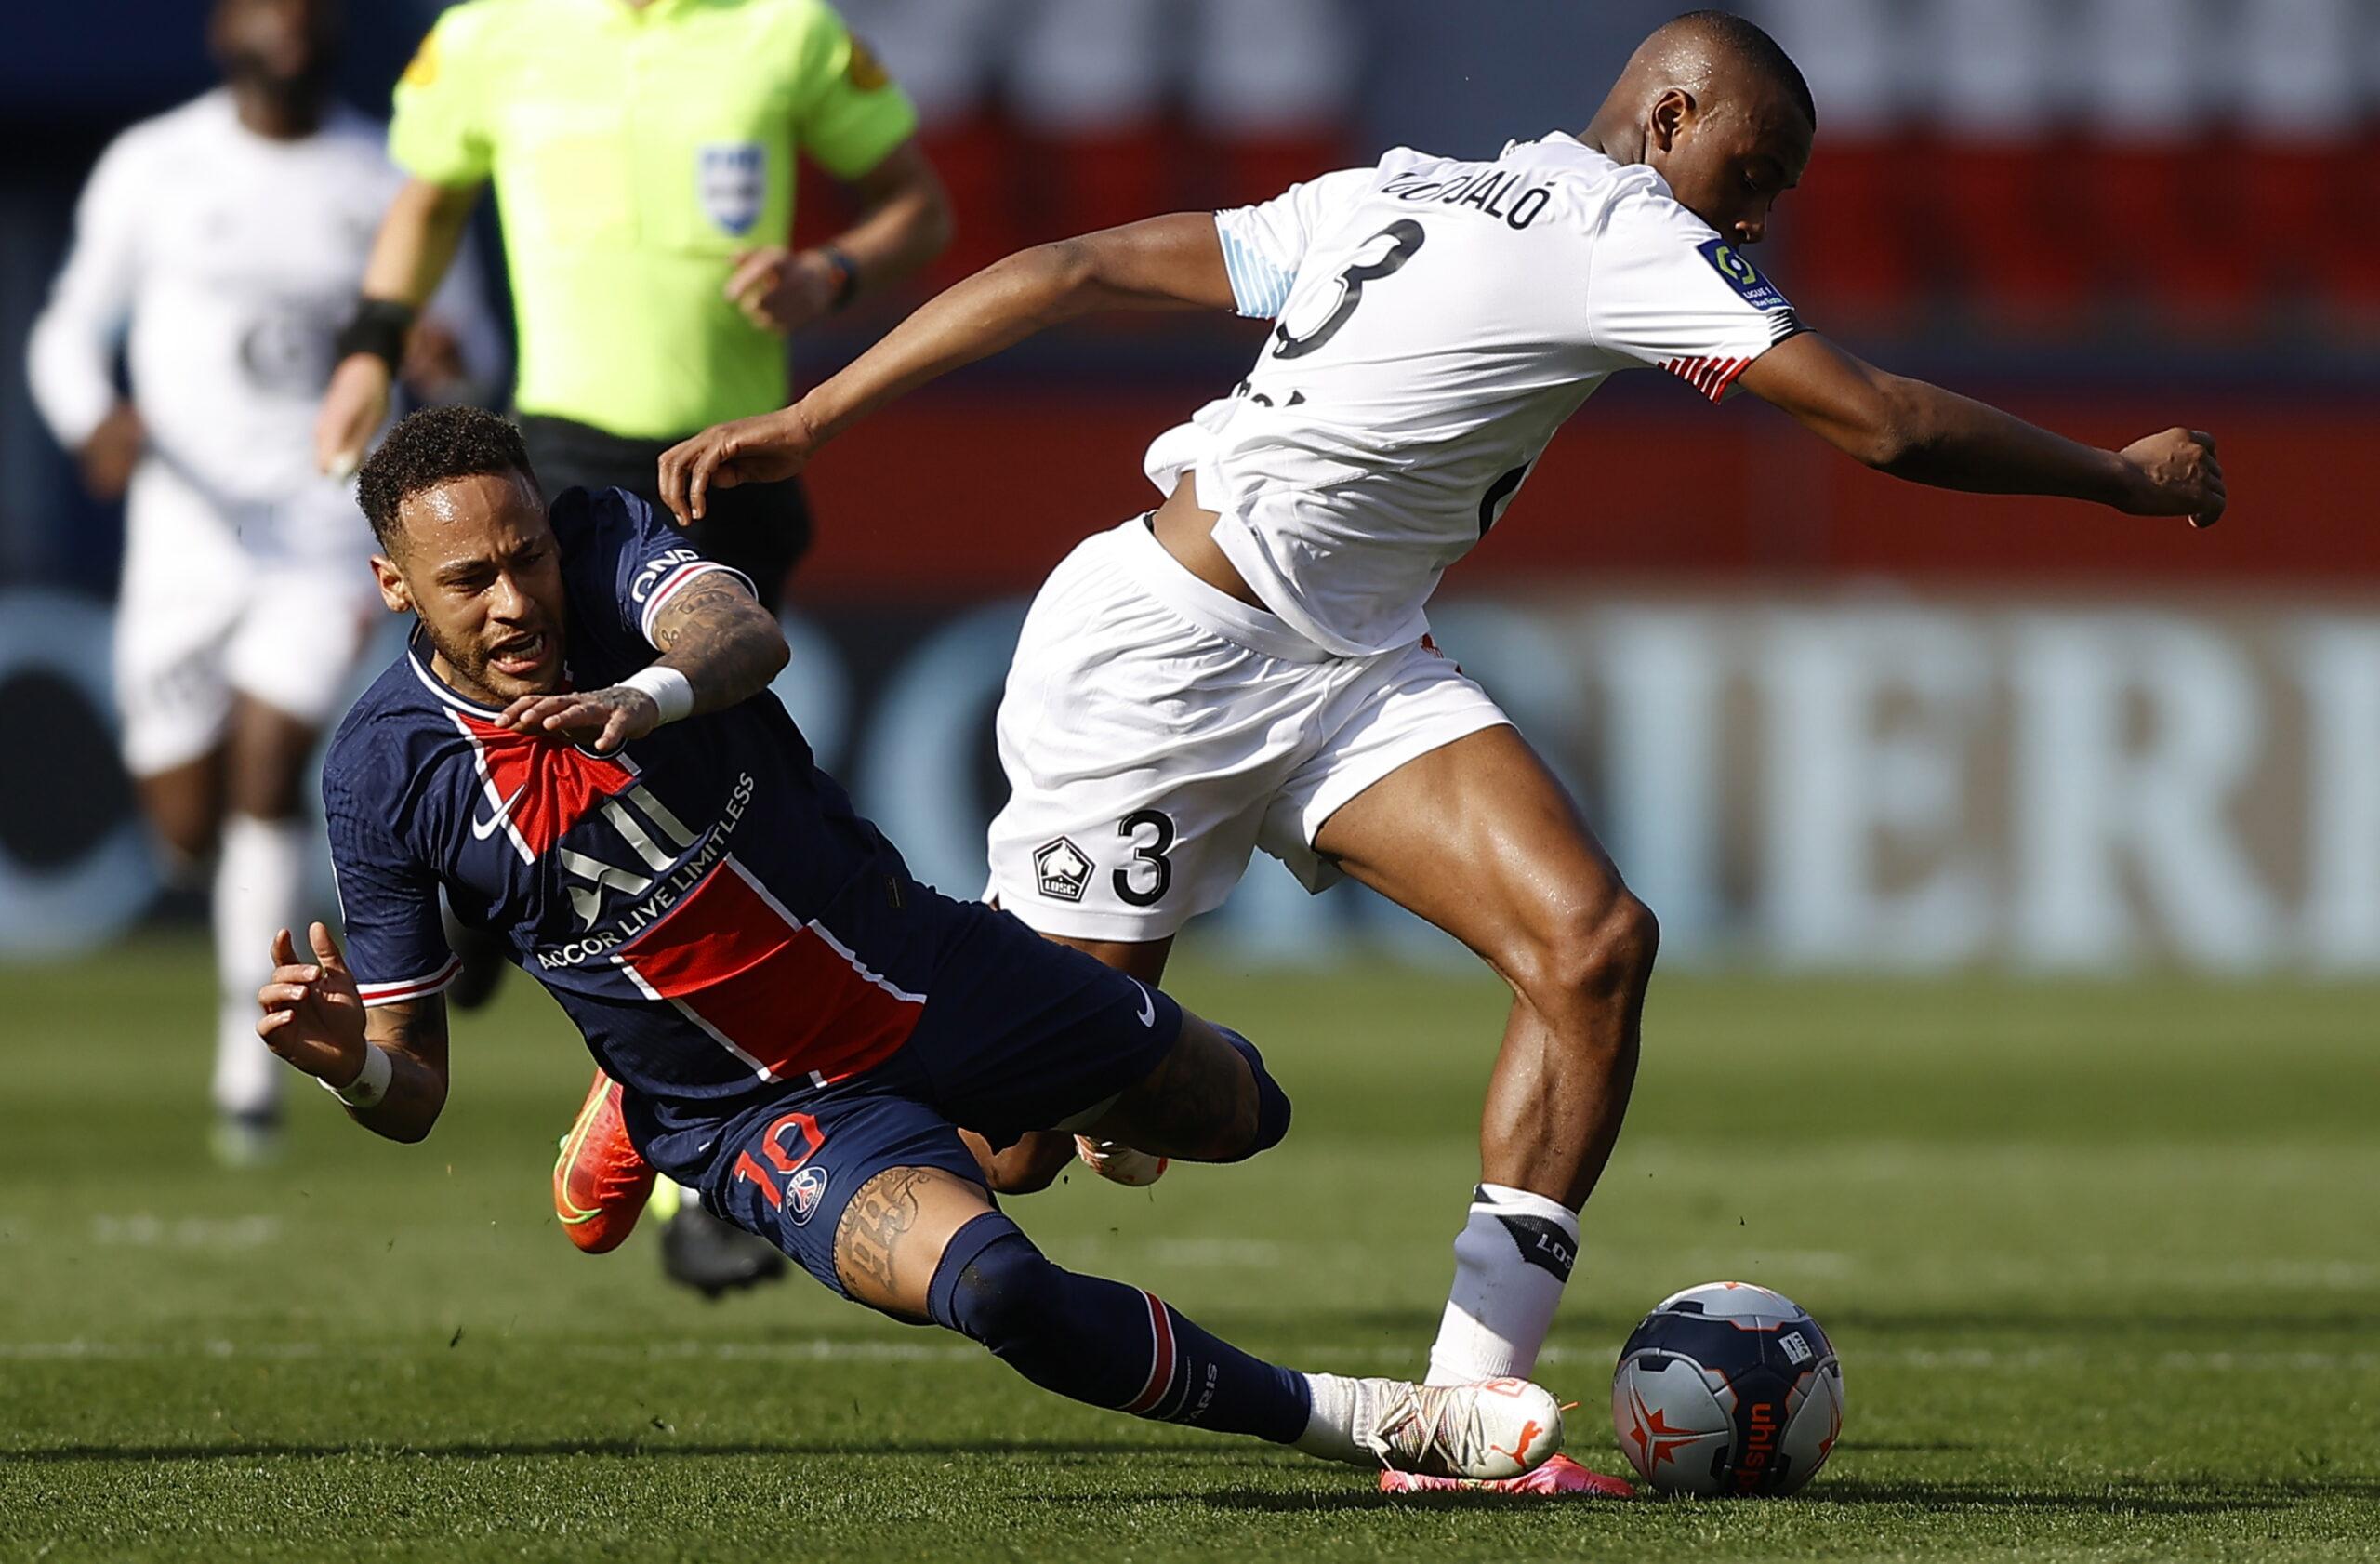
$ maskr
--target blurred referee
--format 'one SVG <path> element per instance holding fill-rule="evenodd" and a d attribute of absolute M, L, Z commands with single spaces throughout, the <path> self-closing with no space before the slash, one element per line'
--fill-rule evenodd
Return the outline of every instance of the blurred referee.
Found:
<path fill-rule="evenodd" d="M 929 263 L 949 241 L 951 216 L 940 180 L 915 141 L 916 112 L 869 52 L 821 0 L 468 0 L 443 12 L 396 88 L 389 152 L 408 178 L 382 220 L 315 428 L 315 457 L 327 471 L 350 471 L 385 418 L 392 376 L 417 312 L 451 266 L 483 185 L 495 181 L 519 336 L 516 406 L 535 470 L 549 497 L 569 487 L 620 487 L 654 499 L 659 453 L 707 426 L 783 406 L 789 399 L 785 336 Z M 692 531 L 696 547 L 746 573 L 773 611 L 811 533 L 803 489 L 791 482 L 729 490 Z M 664 1229 L 663 1262 L 671 1277 L 711 1294 L 783 1273 L 783 1257 L 686 1201 Z M 797 152 L 853 188 L 864 215 L 830 244 L 791 251 Z M 455 930 L 467 969 L 456 1003 L 482 1001 L 502 970 L 500 948 L 475 930 Z"/>
<path fill-rule="evenodd" d="M 820 0 L 469 0 L 443 12 L 397 86 L 389 152 L 409 178 L 383 220 L 316 428 L 317 458 L 331 471 L 352 468 L 385 413 L 392 371 L 416 312 L 448 269 L 483 183 L 495 179 L 520 339 L 516 405 L 536 469 L 549 496 L 570 486 L 620 486 L 652 498 L 659 452 L 703 427 L 785 405 L 789 392 L 784 336 L 930 262 L 949 241 L 950 213 L 939 179 L 914 141 L 916 113 L 868 50 Z M 697 548 L 745 571 L 773 609 L 811 531 L 802 488 L 790 483 L 737 490 L 693 532 Z M 854 227 L 814 249 L 790 251 L 798 152 L 854 190 L 864 215 Z"/>

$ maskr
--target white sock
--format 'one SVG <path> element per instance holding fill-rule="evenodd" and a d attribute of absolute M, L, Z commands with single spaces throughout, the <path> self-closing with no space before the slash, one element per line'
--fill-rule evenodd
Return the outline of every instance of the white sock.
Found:
<path fill-rule="evenodd" d="M 1293 1448 L 1322 1459 L 1359 1465 L 1378 1465 L 1378 1457 L 1356 1442 L 1355 1428 L 1360 1403 L 1361 1382 L 1355 1379 L 1329 1374 L 1304 1373 L 1310 1390 L 1311 1411 L 1307 1428 L 1293 1443 Z"/>
<path fill-rule="evenodd" d="M 1466 1225 L 1455 1241 L 1456 1275 L 1430 1361 L 1427 1384 L 1448 1385 L 1505 1376 L 1527 1377 L 1533 1370 L 1579 1248 L 1577 1214 L 1552 1199 L 1513 1187 L 1483 1183 L 1476 1187 Z"/>
<path fill-rule="evenodd" d="M 234 814 L 225 821 L 212 890 L 212 917 L 218 984 L 218 1036 L 212 1089 L 213 1103 L 221 1113 L 267 1116 L 277 1108 L 284 1069 L 254 1030 L 259 1014 L 255 995 L 271 971 L 270 948 L 276 931 L 290 927 L 303 952 L 308 950 L 301 917 L 309 847 L 305 828 L 296 820 L 269 821 Z"/>

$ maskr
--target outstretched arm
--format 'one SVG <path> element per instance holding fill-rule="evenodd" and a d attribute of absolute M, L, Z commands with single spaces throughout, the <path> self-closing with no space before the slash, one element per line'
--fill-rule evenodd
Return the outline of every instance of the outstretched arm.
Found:
<path fill-rule="evenodd" d="M 697 576 L 668 597 L 653 616 L 652 640 L 664 656 L 628 681 L 602 689 L 515 699 L 497 720 L 499 725 L 610 753 L 668 721 L 731 707 L 764 690 L 790 658 L 780 625 L 737 577 L 720 569 Z"/>
<path fill-rule="evenodd" d="M 1068 319 L 1105 310 L 1232 309 L 1234 295 L 1212 214 L 1184 213 L 1160 217 L 1019 252 L 968 278 L 922 306 L 859 358 L 787 409 L 716 426 L 669 449 L 659 461 L 660 495 L 681 523 L 702 518 L 709 487 L 787 479 L 801 471 L 817 448 L 854 421 L 911 390 Z"/>
<path fill-rule="evenodd" d="M 2145 438 L 2117 453 L 2066 439 L 1984 404 L 1870 365 L 1814 333 L 1804 332 L 1771 349 L 1744 370 L 1737 383 L 1791 416 L 1831 444 L 1879 471 L 1932 486 L 1977 492 L 2045 495 L 2095 501 L 2137 516 L 2188 516 L 2196 526 L 2212 526 L 2227 508 L 2225 485 L 2211 435 L 2180 428 Z"/>
<path fill-rule="evenodd" d="M 263 1012 L 256 1030 L 278 1056 L 339 1093 L 354 1120 L 388 1139 L 409 1143 L 425 1139 L 443 1108 L 448 1088 L 446 1010 L 442 994 L 366 1008 L 338 946 L 324 924 L 310 926 L 311 959 L 301 961 L 289 930 L 280 930 L 271 948 L 275 969 L 258 995 Z"/>

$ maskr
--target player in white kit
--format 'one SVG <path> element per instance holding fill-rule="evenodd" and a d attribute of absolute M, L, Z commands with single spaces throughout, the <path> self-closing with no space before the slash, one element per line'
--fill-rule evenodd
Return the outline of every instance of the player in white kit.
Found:
<path fill-rule="evenodd" d="M 271 933 L 300 917 L 311 856 L 299 817 L 307 764 L 324 720 L 335 714 L 377 606 L 364 565 L 373 547 L 350 485 L 319 477 L 312 459 L 312 417 L 382 209 L 398 184 L 375 124 L 328 99 L 326 80 L 336 20 L 327 0 L 218 0 L 208 35 L 227 85 L 120 135 L 104 152 L 79 201 L 73 249 L 31 334 L 28 369 L 39 409 L 100 497 L 126 497 L 126 540 L 112 662 L 123 752 L 146 814 L 178 868 L 216 859 L 212 908 L 220 980 L 214 1097 L 220 1155 L 248 1160 L 271 1149 L 281 1073 L 255 1049 L 252 995 Z M 494 325 L 468 281 L 445 298 L 427 378 L 458 376 L 462 357 L 489 378 L 499 351 Z M 119 394 L 112 367 L 121 346 L 131 392 Z"/>
<path fill-rule="evenodd" d="M 1586 131 L 1514 143 L 1486 163 L 1399 151 L 1242 210 L 1171 216 L 1022 253 L 951 289 L 789 410 L 714 429 L 663 457 L 662 494 L 697 514 L 709 486 L 786 476 L 849 422 L 916 386 L 1064 319 L 1101 308 L 1227 308 L 1278 323 L 1245 381 L 1152 445 L 1146 465 L 1164 504 L 1078 547 L 1046 582 L 1025 625 L 996 730 L 1014 794 L 990 829 L 991 895 L 1038 930 L 1153 979 L 1184 920 L 1219 903 L 1261 846 L 1316 886 L 1346 873 L 1461 938 L 1510 983 L 1515 999 L 1486 1101 L 1481 1180 L 1456 1246 L 1456 1277 L 1429 1369 L 1435 1384 L 1529 1372 L 1578 1252 L 1577 1215 L 1610 1153 L 1629 1095 L 1657 934 L 1564 790 L 1485 692 L 1430 644 L 1423 606 L 1442 574 L 1501 520 L 1554 431 L 1614 372 L 1665 369 L 1713 401 L 1747 389 L 1871 467 L 1937 486 L 2084 497 L 2135 514 L 2217 519 L 2225 494 L 2211 439 L 2177 429 L 2113 453 L 2074 444 L 1978 404 L 1865 365 L 1811 332 L 1744 254 L 1810 159 L 1817 113 L 1799 72 L 1766 34 L 1732 15 L 1698 11 L 1660 28 L 1639 50 Z M 1043 1142 L 990 1160 L 1003 1188 L 1046 1183 L 1068 1148 Z M 1595 1491 L 1598 1479 L 1562 1461 L 1523 1480 L 1529 1491 Z M 1111 1153 L 1103 1171 L 1148 1175 Z"/>

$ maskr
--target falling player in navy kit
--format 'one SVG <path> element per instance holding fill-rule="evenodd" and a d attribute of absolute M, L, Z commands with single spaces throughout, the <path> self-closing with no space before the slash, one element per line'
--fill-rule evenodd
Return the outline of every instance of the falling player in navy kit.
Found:
<path fill-rule="evenodd" d="M 1246 1040 L 984 904 L 956 902 L 912 880 L 897 850 L 854 811 L 766 686 L 788 657 L 780 630 L 740 575 L 706 559 L 625 491 L 565 491 L 548 511 L 513 425 L 475 408 L 441 408 L 409 417 L 363 468 L 360 496 L 382 551 L 372 563 L 386 605 L 419 620 L 404 654 L 359 700 L 333 738 L 322 783 L 349 950 L 315 923 L 309 961 L 282 930 L 257 1029 L 277 1054 L 335 1093 L 367 1130 L 408 1143 L 430 1133 L 448 1093 L 444 988 L 456 972 L 438 912 L 442 886 L 463 917 L 498 932 L 580 1028 L 642 1157 L 844 1295 L 903 1319 L 936 1322 L 982 1343 L 1038 1385 L 1098 1406 L 1287 1443 L 1326 1459 L 1446 1476 L 1500 1478 L 1533 1469 L 1559 1446 L 1561 1410 L 1543 1388 L 1513 1377 L 1447 1388 L 1300 1373 L 1260 1361 L 1208 1334 L 1149 1293 L 1054 1266 L 996 1207 L 957 1123 L 994 1143 L 1078 1126 L 1177 1158 L 1233 1161 L 1270 1147 L 1287 1130 L 1289 1105 Z"/>

